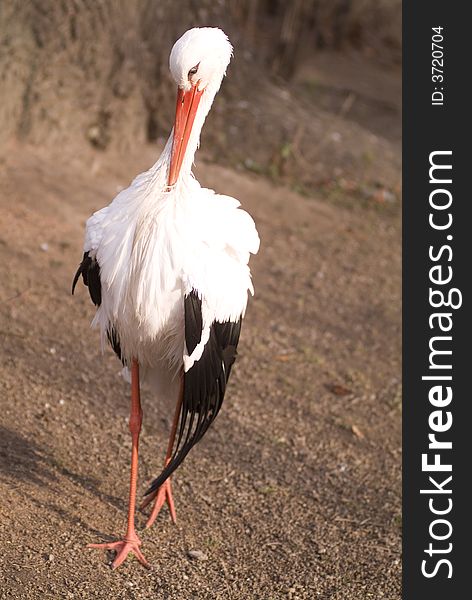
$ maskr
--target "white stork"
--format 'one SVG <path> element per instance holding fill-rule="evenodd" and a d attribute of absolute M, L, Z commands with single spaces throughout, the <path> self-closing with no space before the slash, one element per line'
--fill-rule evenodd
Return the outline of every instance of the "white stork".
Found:
<path fill-rule="evenodd" d="M 149 566 L 140 549 L 141 542 L 135 531 L 134 520 L 136 500 L 139 435 L 142 421 L 139 376 L 146 378 L 158 396 L 167 395 L 176 406 L 163 470 L 146 491 L 143 507 L 154 500 L 154 506 L 146 526 L 151 526 L 165 501 L 175 522 L 170 476 L 208 429 L 220 410 L 233 363 L 249 292 L 253 291 L 248 263 L 250 254 L 258 252 L 259 238 L 254 222 L 235 199 L 201 187 L 191 171 L 203 124 L 219 88 L 232 55 L 232 47 L 226 35 L 219 28 L 195 28 L 186 32 L 173 46 L 170 56 L 170 69 L 178 88 L 174 128 L 159 159 L 149 170 L 141 174 L 108 205 L 91 216 L 86 225 L 83 259 L 74 278 L 72 293 L 80 274 L 97 309 L 92 325 L 100 328 L 102 343 L 108 341 L 126 368 L 131 370 L 131 407 L 129 425 L 132 438 L 131 470 L 127 530 L 123 538 L 115 542 L 88 545 L 117 551 L 112 567 L 117 568 L 132 552 L 144 566 Z"/>

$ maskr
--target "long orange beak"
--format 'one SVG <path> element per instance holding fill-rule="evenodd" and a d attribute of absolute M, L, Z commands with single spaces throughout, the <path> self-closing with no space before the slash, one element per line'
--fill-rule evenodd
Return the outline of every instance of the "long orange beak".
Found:
<path fill-rule="evenodd" d="M 171 186 L 175 184 L 178 178 L 187 147 L 192 128 L 201 97 L 205 89 L 198 90 L 198 83 L 186 92 L 182 89 L 178 88 L 173 142 L 171 160 L 168 178 L 168 185 Z"/>

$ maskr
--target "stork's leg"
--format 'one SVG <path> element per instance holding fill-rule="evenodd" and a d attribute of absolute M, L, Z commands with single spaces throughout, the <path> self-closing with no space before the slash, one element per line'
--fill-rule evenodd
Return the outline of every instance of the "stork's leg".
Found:
<path fill-rule="evenodd" d="M 141 542 L 135 531 L 134 520 L 136 500 L 138 461 L 138 455 L 139 435 L 141 430 L 142 418 L 142 411 L 140 401 L 139 376 L 139 366 L 137 361 L 133 360 L 132 364 L 131 399 L 131 409 L 129 423 L 129 427 L 132 438 L 132 446 L 129 500 L 127 530 L 123 539 L 115 542 L 95 544 L 87 544 L 91 548 L 99 548 L 112 550 L 116 550 L 116 555 L 112 565 L 113 569 L 117 568 L 127 557 L 129 553 L 133 553 L 144 566 L 150 567 L 139 548 Z"/>
<path fill-rule="evenodd" d="M 165 502 L 167 502 L 172 520 L 176 524 L 176 513 L 173 498 L 170 476 L 156 491 L 148 495 L 141 505 L 142 510 L 155 499 L 154 505 L 145 527 L 148 528 L 152 526 Z M 183 400 L 183 376 L 180 389 L 179 396 L 176 406 L 168 444 L 164 466 L 167 466 L 172 456 L 173 448 Z"/>

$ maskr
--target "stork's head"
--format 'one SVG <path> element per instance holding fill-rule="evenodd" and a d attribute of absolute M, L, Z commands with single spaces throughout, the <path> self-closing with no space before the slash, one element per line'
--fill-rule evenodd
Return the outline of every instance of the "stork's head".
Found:
<path fill-rule="evenodd" d="M 200 91 L 208 86 L 218 89 L 231 58 L 233 49 L 225 33 L 218 28 L 204 27 L 206 28 L 193 28 L 184 33 L 174 45 L 171 52 L 169 62 L 171 72 L 175 81 L 180 89 L 188 91 L 195 85 Z"/>
<path fill-rule="evenodd" d="M 217 28 L 206 27 L 189 29 L 174 45 L 170 55 L 169 65 L 172 75 L 178 86 L 177 101 L 171 161 L 168 178 L 168 185 L 172 186 L 177 181 L 199 106 L 200 129 L 209 110 L 214 97 L 221 84 L 232 55 L 232 47 L 227 37 L 223 31 Z"/>

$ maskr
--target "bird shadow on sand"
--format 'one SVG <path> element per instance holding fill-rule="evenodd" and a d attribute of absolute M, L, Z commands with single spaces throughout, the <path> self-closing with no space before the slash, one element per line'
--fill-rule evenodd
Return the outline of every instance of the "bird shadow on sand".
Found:
<path fill-rule="evenodd" d="M 53 500 L 59 494 L 63 497 L 71 496 L 71 507 L 74 507 L 74 498 L 77 492 L 69 493 L 67 489 L 70 485 L 81 488 L 113 506 L 123 514 L 126 510 L 125 502 L 121 499 L 111 495 L 105 494 L 100 490 L 96 479 L 75 473 L 56 460 L 49 450 L 23 437 L 18 433 L 0 426 L 0 482 L 9 487 L 17 489 L 23 497 L 27 498 L 39 508 L 46 508 L 56 513 L 59 517 L 72 523 L 80 526 L 94 534 L 105 538 L 102 533 L 88 526 L 78 515 L 66 510 Z M 48 490 L 50 501 L 43 499 L 39 500 L 34 493 L 34 485 Z"/>

